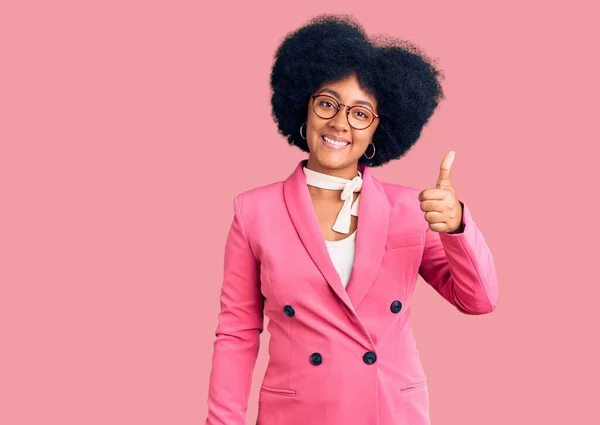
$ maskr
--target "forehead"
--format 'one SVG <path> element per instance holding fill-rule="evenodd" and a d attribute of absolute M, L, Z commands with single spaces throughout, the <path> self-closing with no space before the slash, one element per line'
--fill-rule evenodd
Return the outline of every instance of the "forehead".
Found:
<path fill-rule="evenodd" d="M 369 101 L 373 106 L 377 106 L 377 102 L 376 98 L 365 91 L 360 86 L 358 80 L 354 74 L 346 79 L 324 83 L 319 88 L 315 93 L 319 93 L 327 89 L 331 90 L 336 93 L 343 103 L 355 103 L 358 101 Z M 332 94 L 329 90 L 327 94 Z"/>

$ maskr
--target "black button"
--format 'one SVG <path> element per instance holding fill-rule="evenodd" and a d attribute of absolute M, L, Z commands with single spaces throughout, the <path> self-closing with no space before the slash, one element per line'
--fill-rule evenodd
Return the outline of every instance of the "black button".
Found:
<path fill-rule="evenodd" d="M 283 310 L 287 317 L 293 317 L 295 314 L 295 309 L 290 305 L 285 305 Z"/>
<path fill-rule="evenodd" d="M 363 361 L 367 364 L 370 365 L 376 362 L 376 354 L 373 352 L 368 351 L 370 352 L 365 353 L 363 357 Z"/>
<path fill-rule="evenodd" d="M 400 301 L 396 300 L 394 301 L 393 301 L 390 307 L 391 311 L 394 313 L 399 313 L 402 307 L 402 303 Z"/>
<path fill-rule="evenodd" d="M 321 364 L 323 360 L 322 361 L 322 356 L 320 353 L 316 352 L 310 356 L 310 361 L 313 365 L 317 366 Z"/>

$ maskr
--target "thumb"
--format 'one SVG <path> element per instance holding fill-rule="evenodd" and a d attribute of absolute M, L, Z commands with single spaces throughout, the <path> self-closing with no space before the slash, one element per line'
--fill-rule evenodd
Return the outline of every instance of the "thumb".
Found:
<path fill-rule="evenodd" d="M 446 187 L 451 186 L 450 174 L 455 155 L 455 151 L 450 151 L 444 158 L 441 163 L 439 175 L 437 183 L 435 188 L 442 189 Z"/>

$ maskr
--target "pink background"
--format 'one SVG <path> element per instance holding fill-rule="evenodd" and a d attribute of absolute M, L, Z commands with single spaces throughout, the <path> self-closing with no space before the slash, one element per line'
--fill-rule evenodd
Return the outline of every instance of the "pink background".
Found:
<path fill-rule="evenodd" d="M 305 154 L 287 145 L 271 119 L 269 77 L 273 54 L 283 36 L 321 12 L 352 13 L 372 35 L 384 33 L 411 40 L 439 59 L 447 97 L 408 156 L 373 172 L 379 179 L 420 188 L 434 187 L 441 159 L 451 148 L 457 152 L 451 176 L 458 195 L 467 202 L 495 257 L 500 281 L 500 302 L 494 314 L 476 317 L 462 315 L 419 279 L 412 321 L 430 386 L 432 422 L 436 424 L 598 424 L 599 340 L 598 211 L 598 97 L 597 12 L 590 2 L 501 1 L 376 2 L 318 1 L 287 3 L 172 1 L 15 1 L 0 4 L 0 392 L 0 424 L 198 424 L 204 421 L 225 239 L 232 217 L 232 199 L 238 192 L 286 178 Z M 265 331 L 249 404 L 248 425 L 256 419 L 258 388 L 267 360 Z"/>

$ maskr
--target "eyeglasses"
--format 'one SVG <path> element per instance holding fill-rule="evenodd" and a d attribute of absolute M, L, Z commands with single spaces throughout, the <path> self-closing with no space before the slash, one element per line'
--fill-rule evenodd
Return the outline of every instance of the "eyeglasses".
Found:
<path fill-rule="evenodd" d="M 376 114 L 367 107 L 359 105 L 350 106 L 339 103 L 334 97 L 326 95 L 312 95 L 313 103 L 313 110 L 318 117 L 325 119 L 330 119 L 337 115 L 341 108 L 341 106 L 346 106 L 347 109 L 346 113 L 348 122 L 351 127 L 358 130 L 362 130 L 367 128 L 374 122 L 375 118 L 379 118 L 379 115 Z"/>

